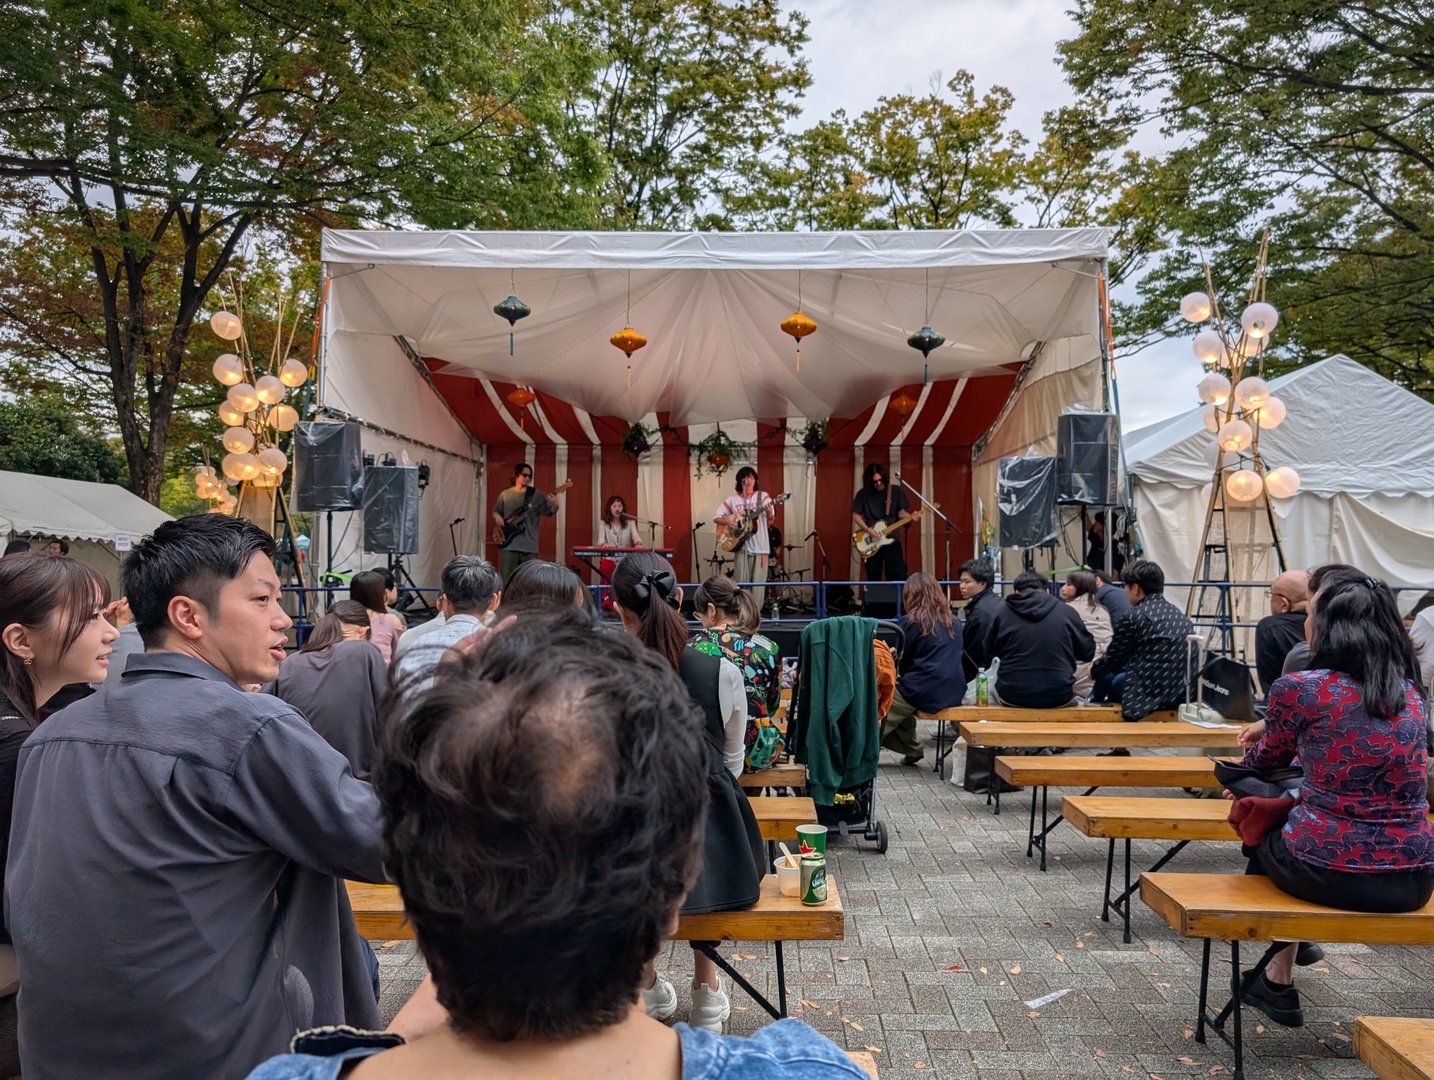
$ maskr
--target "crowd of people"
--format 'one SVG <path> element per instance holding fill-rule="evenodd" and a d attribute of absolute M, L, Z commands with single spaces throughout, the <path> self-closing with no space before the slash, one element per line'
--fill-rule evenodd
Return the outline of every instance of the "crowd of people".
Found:
<path fill-rule="evenodd" d="M 751 907 L 766 868 L 764 845 L 738 776 L 781 700 L 781 657 L 750 594 L 718 575 L 694 591 L 695 633 L 679 611 L 684 594 L 667 559 L 641 550 L 621 558 L 611 583 L 617 622 L 603 622 L 575 573 L 531 556 L 511 559 L 506 580 L 485 558 L 458 555 L 443 569 L 437 619 L 406 629 L 381 571 L 359 574 L 292 654 L 272 539 L 247 522 L 206 514 L 162 525 L 126 558 L 119 601 L 100 574 L 57 549 L 0 558 L 0 854 L 5 912 L 0 987 L 19 1034 L 4 1067 L 32 1076 L 252 1076 L 266 1080 L 477 1073 L 496 1063 L 523 1075 L 862 1076 L 838 1047 L 799 1021 L 773 1023 L 748 1040 L 722 1035 L 733 1005 L 713 961 L 694 950 L 686 1023 L 668 1028 L 683 995 L 653 960 L 678 915 Z M 1357 910 L 1415 910 L 1434 892 L 1434 832 L 1428 820 L 1428 667 L 1419 622 L 1407 633 L 1387 586 L 1342 565 L 1283 575 L 1272 584 L 1272 614 L 1256 636 L 1266 713 L 1241 735 L 1252 769 L 1303 766 L 1295 797 L 1234 804 L 1250 867 L 1292 894 Z M 1049 710 L 1089 700 L 1117 702 L 1132 721 L 1188 698 L 1191 622 L 1165 598 L 1161 567 L 1138 559 L 1115 582 L 1084 570 L 1068 573 L 1057 596 L 1039 574 L 1021 573 L 1003 599 L 991 565 L 974 559 L 959 568 L 964 611 L 955 613 L 940 582 L 920 572 L 906 578 L 895 689 L 881 722 L 881 743 L 913 765 L 924 755 L 915 717 L 967 702 L 978 678 L 1003 705 Z M 343 881 L 396 882 L 431 974 L 386 1032 L 379 1032 L 377 959 L 355 928 Z M 1243 998 L 1283 1025 L 1302 1022 L 1291 971 L 1318 947 L 1292 942 L 1244 983 Z M 357 1030 L 300 1037 L 295 1032 L 341 1024 Z M 57 695 L 75 686 L 81 696 L 56 710 Z"/>

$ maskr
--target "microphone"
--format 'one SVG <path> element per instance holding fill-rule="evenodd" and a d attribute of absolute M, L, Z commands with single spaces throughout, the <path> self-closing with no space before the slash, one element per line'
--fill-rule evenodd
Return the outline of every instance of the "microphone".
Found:
<path fill-rule="evenodd" d="M 622 519 L 627 520 L 636 521 L 640 520 L 640 519 L 630 514 L 624 512 L 620 515 Z"/>
<path fill-rule="evenodd" d="M 804 542 L 808 541 L 817 536 L 817 532 L 815 530 L 810 533 L 804 538 Z"/>
<path fill-rule="evenodd" d="M 901 482 L 901 473 L 893 471 L 893 477 L 897 482 Z"/>
<path fill-rule="evenodd" d="M 707 522 L 700 520 L 694 524 L 694 529 L 700 529 L 705 526 Z"/>
<path fill-rule="evenodd" d="M 466 521 L 466 517 L 460 517 L 454 520 L 449 524 L 455 525 Z"/>

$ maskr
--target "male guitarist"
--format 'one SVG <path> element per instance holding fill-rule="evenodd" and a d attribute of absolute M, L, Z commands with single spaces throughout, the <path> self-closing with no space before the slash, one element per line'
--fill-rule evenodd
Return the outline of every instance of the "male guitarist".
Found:
<path fill-rule="evenodd" d="M 737 551 L 737 581 L 759 583 L 767 581 L 770 546 L 767 524 L 775 515 L 775 506 L 769 494 L 758 489 L 758 473 L 751 466 L 744 466 L 737 473 L 735 486 L 736 494 L 727 498 L 719 507 L 713 521 L 732 530 L 740 527 L 750 518 L 754 530 Z M 761 584 L 756 584 L 751 591 L 759 610 L 764 602 L 765 589 Z"/>
<path fill-rule="evenodd" d="M 556 502 L 532 485 L 533 469 L 528 463 L 519 463 L 514 470 L 512 487 L 503 490 L 499 495 L 492 512 L 495 535 L 506 532 L 511 534 L 511 538 L 502 548 L 500 558 L 500 574 L 505 588 L 512 573 L 520 564 L 538 557 L 539 515 L 550 516 L 557 514 L 558 506 Z"/>
<path fill-rule="evenodd" d="M 852 504 L 852 520 L 855 528 L 868 531 L 881 524 L 889 525 L 911 517 L 907 496 L 901 488 L 891 486 L 886 466 L 878 462 L 870 462 L 863 472 L 863 486 L 857 491 Z M 882 546 L 865 561 L 865 576 L 868 581 L 905 581 L 907 574 L 902 539 Z M 890 591 L 867 588 L 866 593 L 865 613 L 869 615 L 895 614 L 895 597 L 885 595 Z"/>

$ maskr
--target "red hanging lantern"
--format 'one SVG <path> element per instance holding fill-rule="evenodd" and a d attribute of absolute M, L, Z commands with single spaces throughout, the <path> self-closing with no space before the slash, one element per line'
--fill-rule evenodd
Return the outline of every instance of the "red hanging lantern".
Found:
<path fill-rule="evenodd" d="M 910 415 L 917 405 L 917 401 L 903 392 L 889 400 L 889 408 L 896 412 L 904 418 Z"/>
<path fill-rule="evenodd" d="M 524 430 L 525 426 L 526 408 L 536 400 L 537 396 L 534 392 L 524 386 L 518 386 L 506 395 L 506 400 L 518 409 L 523 411 L 520 415 L 520 430 Z"/>

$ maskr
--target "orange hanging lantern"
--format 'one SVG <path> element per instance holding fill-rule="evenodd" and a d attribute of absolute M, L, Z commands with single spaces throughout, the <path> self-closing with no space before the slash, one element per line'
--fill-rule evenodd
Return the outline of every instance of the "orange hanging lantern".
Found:
<path fill-rule="evenodd" d="M 536 400 L 537 395 L 527 387 L 519 386 L 506 395 L 506 400 L 519 409 L 524 411 L 520 416 L 520 430 L 524 430 L 525 426 L 526 408 Z"/>
<path fill-rule="evenodd" d="M 796 370 L 800 372 L 800 342 L 802 338 L 815 332 L 818 328 L 818 324 L 803 312 L 799 310 L 779 324 L 781 330 L 796 339 L 797 344 L 796 357 Z"/>
<path fill-rule="evenodd" d="M 610 338 L 610 343 L 617 348 L 625 353 L 629 361 L 627 369 L 627 385 L 631 387 L 631 358 L 633 353 L 646 346 L 648 342 L 645 336 L 629 325 L 625 327 Z"/>
<path fill-rule="evenodd" d="M 903 392 L 889 400 L 889 408 L 899 414 L 904 418 L 910 415 L 917 405 L 917 401 Z"/>

